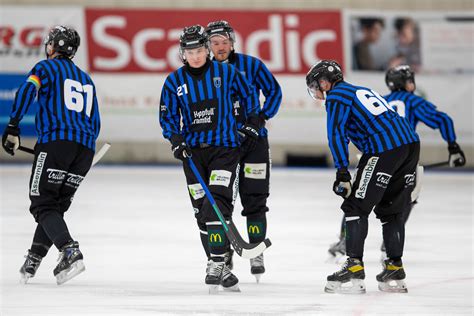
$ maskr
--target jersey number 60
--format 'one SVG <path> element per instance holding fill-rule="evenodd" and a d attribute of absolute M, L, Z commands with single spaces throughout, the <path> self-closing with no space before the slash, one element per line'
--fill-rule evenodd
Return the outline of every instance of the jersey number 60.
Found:
<path fill-rule="evenodd" d="M 89 84 L 83 86 L 80 82 L 70 79 L 66 79 L 64 83 L 64 101 L 67 108 L 74 111 L 78 112 L 82 112 L 84 108 L 84 92 L 86 96 L 86 109 L 85 111 L 87 116 L 90 117 L 91 112 L 92 108 L 93 98 L 93 86 Z"/>
<path fill-rule="evenodd" d="M 358 89 L 356 93 L 358 99 L 367 110 L 372 114 L 376 116 L 381 114 L 387 111 L 387 110 L 394 111 L 388 104 L 385 99 L 376 92 L 372 90 Z"/>

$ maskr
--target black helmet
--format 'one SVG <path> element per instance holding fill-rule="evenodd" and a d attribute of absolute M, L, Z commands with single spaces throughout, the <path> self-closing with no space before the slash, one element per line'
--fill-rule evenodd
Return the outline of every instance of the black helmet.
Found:
<path fill-rule="evenodd" d="M 68 57 L 71 59 L 73 58 L 80 44 L 80 37 L 77 31 L 70 27 L 58 25 L 52 28 L 44 40 L 45 49 L 46 55 L 48 58 L 47 48 L 48 44 L 52 45 L 53 51 L 59 53 Z"/>
<path fill-rule="evenodd" d="M 414 71 L 407 65 L 400 65 L 389 69 L 386 74 L 385 81 L 388 87 L 391 91 L 404 90 L 406 84 L 409 80 L 415 83 L 415 78 Z"/>
<path fill-rule="evenodd" d="M 180 57 L 184 64 L 185 61 L 184 50 L 198 48 L 203 46 L 208 50 L 208 39 L 207 35 L 203 26 L 199 25 L 192 25 L 194 26 L 185 27 L 181 33 L 179 42 L 180 44 Z"/>
<path fill-rule="evenodd" d="M 212 36 L 217 35 L 222 35 L 228 38 L 233 42 L 235 42 L 235 35 L 234 30 L 227 21 L 223 20 L 222 20 L 211 22 L 207 25 L 206 30 L 207 35 L 208 33 L 209 40 Z"/>
<path fill-rule="evenodd" d="M 309 94 L 314 98 L 316 90 L 320 90 L 319 84 L 319 80 L 324 79 L 331 83 L 335 83 L 343 80 L 343 75 L 342 70 L 340 66 L 336 61 L 330 60 L 322 60 L 311 67 L 306 76 L 306 82 Z"/>

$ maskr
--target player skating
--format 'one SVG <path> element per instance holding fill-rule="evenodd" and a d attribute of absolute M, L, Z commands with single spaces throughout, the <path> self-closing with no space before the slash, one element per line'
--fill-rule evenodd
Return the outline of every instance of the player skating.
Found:
<path fill-rule="evenodd" d="M 58 284 L 62 284 L 85 270 L 82 253 L 79 248 L 79 243 L 72 238 L 64 219 L 64 214 L 69 208 L 75 193 L 91 166 L 95 149 L 95 144 L 100 128 L 100 120 L 95 87 L 89 75 L 76 66 L 72 60 L 80 44 L 79 34 L 73 29 L 65 26 L 55 26 L 49 33 L 44 42 L 47 59 L 36 64 L 30 72 L 25 83 L 18 89 L 13 105 L 9 123 L 4 132 L 1 145 L 12 156 L 20 145 L 20 122 L 37 96 L 39 105 L 36 115 L 37 142 L 34 150 L 35 154 L 29 189 L 30 211 L 38 224 L 35 231 L 32 244 L 26 256 L 26 260 L 20 270 L 22 283 L 26 283 L 28 279 L 35 276 L 42 260 L 46 255 L 50 247 L 54 244 L 60 252 L 59 262 L 53 272 Z"/>

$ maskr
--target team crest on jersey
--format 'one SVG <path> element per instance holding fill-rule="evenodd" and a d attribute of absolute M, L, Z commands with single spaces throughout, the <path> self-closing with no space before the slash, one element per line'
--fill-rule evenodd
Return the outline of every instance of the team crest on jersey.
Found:
<path fill-rule="evenodd" d="M 220 88 L 221 86 L 221 77 L 213 77 L 213 81 L 214 85 L 216 88 Z"/>

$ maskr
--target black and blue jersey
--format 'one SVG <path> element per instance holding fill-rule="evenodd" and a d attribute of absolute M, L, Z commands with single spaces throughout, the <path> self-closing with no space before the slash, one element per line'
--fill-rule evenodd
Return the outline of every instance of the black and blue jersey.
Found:
<path fill-rule="evenodd" d="M 422 122 L 433 129 L 439 129 L 444 140 L 449 143 L 456 141 L 456 136 L 455 134 L 453 120 L 445 113 L 438 111 L 434 105 L 423 98 L 412 93 L 403 90 L 401 91 L 395 91 L 384 97 L 392 108 L 401 116 L 406 118 L 414 130 L 419 122 Z"/>
<path fill-rule="evenodd" d="M 402 145 L 420 141 L 418 136 L 407 120 L 398 115 L 378 93 L 368 88 L 353 85 L 346 82 L 339 82 L 327 94 L 325 105 L 327 113 L 327 133 L 330 149 L 332 153 L 336 168 L 347 167 L 349 163 L 348 156 L 348 142 L 350 141 L 364 154 L 379 153 L 393 149 Z"/>
<path fill-rule="evenodd" d="M 249 113 L 257 117 L 259 109 L 257 97 L 246 81 L 244 76 L 231 65 L 208 60 L 205 70 L 198 76 L 194 75 L 184 66 L 170 74 L 166 79 L 161 93 L 160 110 L 160 123 L 163 130 L 163 136 L 170 140 L 171 136 L 182 134 L 188 146 L 197 147 L 202 144 L 225 147 L 237 147 L 241 144 L 237 130 L 237 123 L 233 111 L 232 95 L 237 95 L 249 105 Z"/>
<path fill-rule="evenodd" d="M 39 105 L 35 120 L 38 138 L 37 143 L 46 143 L 57 140 L 66 140 L 79 143 L 95 151 L 95 143 L 100 130 L 100 118 L 95 86 L 89 75 L 84 72 L 68 58 L 56 58 L 42 61 L 35 65 L 28 75 L 26 82 L 21 85 L 16 94 L 10 117 L 12 122 L 19 123 L 37 96 Z"/>
<path fill-rule="evenodd" d="M 282 93 L 280 85 L 275 78 L 262 61 L 255 57 L 239 53 L 232 52 L 229 57 L 228 61 L 237 68 L 240 73 L 244 75 L 251 88 L 255 89 L 255 93 L 259 96 L 261 91 L 265 98 L 264 104 L 260 110 L 261 114 L 267 120 L 275 116 L 279 109 L 282 99 Z M 239 129 L 245 122 L 247 113 L 245 101 L 239 100 L 234 105 L 234 113 L 237 117 Z M 267 130 L 263 127 L 260 132 L 260 135 L 265 136 L 267 135 Z"/>

